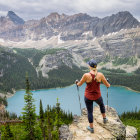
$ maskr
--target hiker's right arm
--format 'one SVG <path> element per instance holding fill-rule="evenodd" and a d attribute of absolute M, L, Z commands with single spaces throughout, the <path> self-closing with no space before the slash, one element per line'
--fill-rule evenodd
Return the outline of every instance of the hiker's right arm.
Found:
<path fill-rule="evenodd" d="M 101 78 L 104 85 L 109 88 L 110 86 L 110 85 L 103 74 L 102 73 L 102 78 Z"/>
<path fill-rule="evenodd" d="M 80 86 L 85 82 L 86 82 L 87 77 L 86 74 L 84 74 L 81 79 L 77 84 L 79 86 Z"/>

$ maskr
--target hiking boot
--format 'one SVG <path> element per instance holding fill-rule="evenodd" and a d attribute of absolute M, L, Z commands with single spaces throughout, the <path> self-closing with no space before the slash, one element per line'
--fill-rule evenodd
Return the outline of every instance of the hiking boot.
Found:
<path fill-rule="evenodd" d="M 87 128 L 88 132 L 89 131 L 92 133 L 94 133 L 94 129 L 92 127 L 91 129 L 89 125 Z"/>
<path fill-rule="evenodd" d="M 108 121 L 108 119 L 107 118 L 103 118 L 103 122 L 105 125 Z"/>

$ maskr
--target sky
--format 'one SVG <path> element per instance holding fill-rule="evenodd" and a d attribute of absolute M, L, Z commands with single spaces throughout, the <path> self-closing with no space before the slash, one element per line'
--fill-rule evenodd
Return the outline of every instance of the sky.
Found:
<path fill-rule="evenodd" d="M 90 15 L 91 16 L 98 17 L 102 18 L 106 16 L 109 16 L 116 13 L 120 11 L 128 11 L 136 18 L 140 21 L 140 0 L 0 0 L 0 16 L 6 16 L 8 11 L 13 11 L 19 16 L 25 20 L 36 19 L 42 19 L 40 18 L 45 17 L 48 15 L 53 12 L 57 12 L 60 14 L 64 13 L 65 14 L 70 15 L 78 13 L 86 13 Z"/>

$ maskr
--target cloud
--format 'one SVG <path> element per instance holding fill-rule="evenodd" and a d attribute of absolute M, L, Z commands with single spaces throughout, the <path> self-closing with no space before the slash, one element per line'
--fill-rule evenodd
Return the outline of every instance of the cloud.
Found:
<path fill-rule="evenodd" d="M 31 19 L 38 19 L 42 17 L 47 16 L 49 13 L 54 12 L 69 14 L 70 14 L 81 13 L 79 12 L 90 14 L 91 16 L 95 16 L 102 17 L 110 15 L 119 11 L 129 11 L 135 16 L 140 19 L 140 14 L 139 16 L 140 11 L 139 4 L 140 6 L 140 1 L 138 0 L 5 0 L 1 0 L 0 3 L 0 15 L 6 14 L 5 13 L 5 11 L 12 10 L 15 12 L 24 19 L 26 20 Z"/>
<path fill-rule="evenodd" d="M 7 13 L 7 11 L 0 11 L 0 16 L 5 16 Z"/>

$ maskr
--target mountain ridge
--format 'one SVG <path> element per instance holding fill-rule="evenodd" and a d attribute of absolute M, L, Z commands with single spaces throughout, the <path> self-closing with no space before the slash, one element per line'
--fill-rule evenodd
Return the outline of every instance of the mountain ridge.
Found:
<path fill-rule="evenodd" d="M 122 29 L 128 29 L 139 26 L 140 25 L 139 21 L 135 18 L 133 16 L 130 12 L 127 11 L 119 12 L 110 16 L 104 17 L 105 18 L 92 17 L 85 13 L 80 13 L 72 15 L 68 15 L 56 13 L 52 13 L 46 17 L 42 18 L 39 20 L 35 20 L 25 21 L 21 18 L 17 16 L 14 12 L 10 11 L 8 13 L 8 17 L 11 17 L 10 18 L 7 23 L 2 21 L 7 19 L 5 18 L 7 17 L 1 17 L 0 20 L 0 26 L 1 24 L 0 31 L 0 38 L 4 39 L 5 40 L 15 41 L 19 42 L 20 41 L 24 41 L 28 39 L 35 40 L 40 40 L 44 38 L 48 40 L 49 39 L 54 36 L 61 35 L 60 38 L 65 41 L 72 40 L 82 40 L 84 39 L 83 34 L 85 32 L 91 32 L 90 37 L 87 39 L 91 40 L 95 37 L 99 37 L 105 34 L 111 33 L 114 32 L 119 31 Z M 8 22 L 13 22 L 12 25 L 14 26 L 10 27 L 11 26 Z M 5 27 L 5 30 L 3 30 L 3 27 Z"/>
<path fill-rule="evenodd" d="M 8 11 L 8 13 L 6 17 L 10 18 L 10 21 L 11 19 L 14 23 L 15 24 L 20 25 L 25 23 L 25 21 L 14 13 L 13 11 Z"/>

